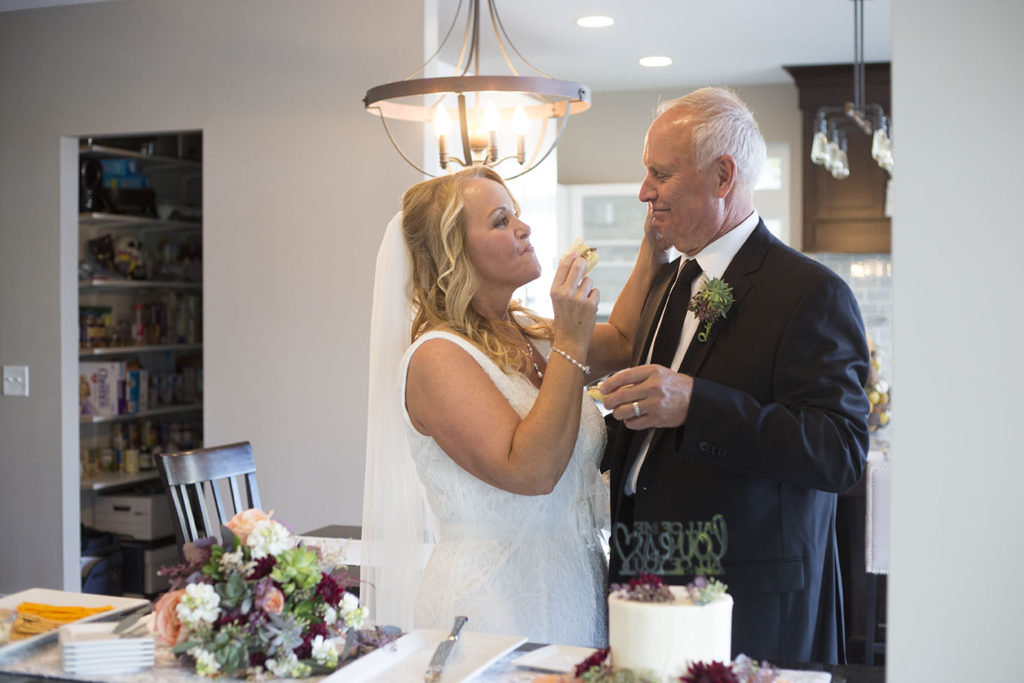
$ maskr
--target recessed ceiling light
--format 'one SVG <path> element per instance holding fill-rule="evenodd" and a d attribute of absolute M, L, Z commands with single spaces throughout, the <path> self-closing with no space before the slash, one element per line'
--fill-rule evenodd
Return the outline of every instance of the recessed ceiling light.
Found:
<path fill-rule="evenodd" d="M 586 28 L 601 28 L 610 26 L 614 24 L 614 20 L 612 17 L 604 16 L 586 16 L 578 18 L 576 22 L 578 26 Z"/>
<path fill-rule="evenodd" d="M 672 64 L 672 58 L 665 56 L 648 56 L 639 59 L 640 65 L 647 67 L 664 67 Z"/>

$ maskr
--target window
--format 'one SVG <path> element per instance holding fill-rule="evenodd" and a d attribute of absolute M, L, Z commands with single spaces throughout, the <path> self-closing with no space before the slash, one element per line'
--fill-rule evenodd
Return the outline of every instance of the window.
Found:
<path fill-rule="evenodd" d="M 790 152 L 789 145 L 785 143 L 768 143 L 767 148 L 767 157 L 760 177 L 754 191 L 754 206 L 770 231 L 783 242 L 791 245 L 790 218 Z"/>
<path fill-rule="evenodd" d="M 648 206 L 638 200 L 639 183 L 567 186 L 564 195 L 568 210 L 568 226 L 563 225 L 559 235 L 559 254 L 563 253 L 576 238 L 580 237 L 589 245 L 597 248 L 601 264 L 590 274 L 601 294 L 598 315 L 600 321 L 606 320 L 618 295 L 632 270 L 643 235 L 643 224 Z"/>

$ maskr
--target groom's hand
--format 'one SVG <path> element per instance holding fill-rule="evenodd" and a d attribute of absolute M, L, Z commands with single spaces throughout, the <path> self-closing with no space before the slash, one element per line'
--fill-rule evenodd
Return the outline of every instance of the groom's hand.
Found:
<path fill-rule="evenodd" d="M 680 426 L 686 422 L 693 388 L 693 380 L 691 376 L 675 372 L 663 366 L 651 364 L 628 368 L 617 373 L 602 382 L 600 389 L 604 396 L 604 406 L 612 411 L 612 415 L 630 429 L 668 428 Z"/>

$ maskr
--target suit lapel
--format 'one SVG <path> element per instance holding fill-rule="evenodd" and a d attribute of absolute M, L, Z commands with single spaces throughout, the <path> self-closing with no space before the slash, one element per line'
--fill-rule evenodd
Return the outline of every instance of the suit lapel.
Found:
<path fill-rule="evenodd" d="M 694 376 L 699 373 L 712 347 L 720 332 L 727 327 L 731 319 L 740 314 L 742 300 L 753 284 L 754 280 L 753 276 L 760 267 L 772 237 L 762 220 L 734 257 L 723 275 L 725 282 L 732 286 L 734 302 L 727 316 L 718 320 L 711 328 L 706 341 L 700 341 L 696 334 L 689 345 L 679 368 L 679 372 Z M 697 335 L 704 328 L 702 323 L 698 328 Z"/>
<path fill-rule="evenodd" d="M 701 342 L 695 334 L 684 355 L 678 372 L 693 376 L 697 376 L 703 366 L 718 335 L 734 317 L 741 314 L 741 301 L 754 283 L 754 275 L 760 268 L 768 248 L 774 239 L 762 220 L 737 252 L 723 275 L 723 279 L 732 286 L 734 302 L 727 316 L 718 320 L 711 328 L 706 341 Z M 653 435 L 648 452 L 652 452 L 666 429 L 657 429 Z M 698 329 L 697 334 L 704 328 L 702 324 Z"/>

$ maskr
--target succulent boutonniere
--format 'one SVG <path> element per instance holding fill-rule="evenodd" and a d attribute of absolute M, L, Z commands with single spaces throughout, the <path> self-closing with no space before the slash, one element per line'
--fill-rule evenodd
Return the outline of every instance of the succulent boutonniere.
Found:
<path fill-rule="evenodd" d="M 697 337 L 700 342 L 706 342 L 712 325 L 720 319 L 725 317 L 734 302 L 732 287 L 721 278 L 711 278 L 706 280 L 703 286 L 690 300 L 688 309 L 695 312 L 697 317 L 704 326 L 698 333 Z"/>

